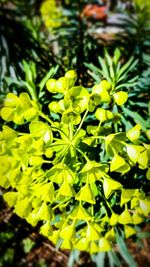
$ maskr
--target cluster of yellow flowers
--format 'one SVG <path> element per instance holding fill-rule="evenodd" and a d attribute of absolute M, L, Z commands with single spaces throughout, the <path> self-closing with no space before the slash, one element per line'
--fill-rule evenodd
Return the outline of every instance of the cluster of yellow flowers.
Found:
<path fill-rule="evenodd" d="M 55 0 L 45 0 L 42 4 L 40 9 L 42 17 L 43 20 L 46 26 L 46 27 L 51 28 L 56 28 L 60 26 L 61 26 L 61 22 L 62 16 L 63 18 L 61 6 L 58 6 Z"/>

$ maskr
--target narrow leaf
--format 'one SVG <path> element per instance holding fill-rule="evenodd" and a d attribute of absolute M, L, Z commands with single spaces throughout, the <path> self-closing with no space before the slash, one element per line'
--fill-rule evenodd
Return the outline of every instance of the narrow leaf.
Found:
<path fill-rule="evenodd" d="M 50 77 L 53 77 L 56 73 L 59 67 L 58 64 L 56 67 L 52 67 L 49 71 L 41 81 L 39 84 L 40 92 L 40 94 L 43 89 L 47 81 Z M 39 93 L 39 98 L 41 96 Z"/>
<path fill-rule="evenodd" d="M 137 263 L 134 260 L 132 256 L 129 252 L 127 247 L 124 241 L 122 236 L 117 232 L 116 236 L 117 238 L 117 243 L 119 250 L 120 253 L 122 257 L 128 265 L 134 267 L 138 267 Z"/>

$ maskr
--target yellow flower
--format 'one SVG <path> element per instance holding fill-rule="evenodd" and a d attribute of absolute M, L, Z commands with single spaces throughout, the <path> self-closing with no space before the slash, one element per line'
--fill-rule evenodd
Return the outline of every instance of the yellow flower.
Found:
<path fill-rule="evenodd" d="M 45 0 L 42 4 L 40 9 L 42 17 L 43 20 L 46 26 L 46 27 L 51 28 L 56 28 L 60 26 L 61 26 L 62 11 L 60 7 L 58 6 L 57 5 L 55 0 Z"/>

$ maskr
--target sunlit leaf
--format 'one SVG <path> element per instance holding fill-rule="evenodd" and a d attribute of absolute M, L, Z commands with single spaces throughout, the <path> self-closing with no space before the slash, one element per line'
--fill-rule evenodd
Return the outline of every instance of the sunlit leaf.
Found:
<path fill-rule="evenodd" d="M 86 232 L 86 236 L 87 240 L 91 241 L 91 240 L 95 241 L 93 240 L 99 240 L 100 238 L 100 234 L 97 230 L 92 223 L 88 223 L 87 231 Z"/>
<path fill-rule="evenodd" d="M 128 94 L 125 92 L 121 91 L 116 93 L 113 95 L 115 101 L 117 105 L 122 106 L 124 103 L 125 105 L 125 101 L 126 102 L 128 98 Z"/>
<path fill-rule="evenodd" d="M 29 214 L 31 212 L 32 206 L 32 205 L 29 199 L 28 198 L 28 197 L 25 198 L 21 200 L 18 200 L 16 204 L 15 203 L 15 208 L 14 212 L 19 216 L 22 218 L 26 218 Z"/>
<path fill-rule="evenodd" d="M 104 178 L 103 187 L 104 192 L 105 196 L 107 199 L 111 196 L 113 192 L 121 188 L 122 186 L 120 183 L 110 178 Z"/>
<path fill-rule="evenodd" d="M 99 252 L 111 251 L 109 250 L 113 249 L 111 247 L 111 243 L 105 238 L 101 238 L 99 241 Z"/>
<path fill-rule="evenodd" d="M 136 230 L 132 227 L 128 225 L 125 225 L 124 227 L 125 237 L 128 238 L 133 235 L 136 234 Z"/>
<path fill-rule="evenodd" d="M 4 194 L 3 197 L 4 199 L 7 203 L 9 207 L 13 207 L 16 203 L 17 202 L 18 194 L 17 192 L 8 192 Z"/>
<path fill-rule="evenodd" d="M 85 220 L 89 220 L 91 217 L 89 213 L 81 206 L 83 205 L 78 205 L 72 212 L 70 215 L 71 218 L 73 219 L 77 218 L 75 219 Z"/>
<path fill-rule="evenodd" d="M 95 199 L 90 186 L 87 182 L 80 190 L 77 194 L 76 197 L 76 199 L 79 201 L 83 201 L 93 204 L 95 204 Z"/>
<path fill-rule="evenodd" d="M 126 207 L 125 210 L 120 214 L 119 219 L 119 223 L 125 225 L 126 224 L 130 224 L 131 223 L 132 225 L 132 218 L 130 213 Z"/>
<path fill-rule="evenodd" d="M 126 135 L 131 142 L 133 142 L 139 139 L 141 127 L 138 123 L 137 125 L 132 128 L 129 130 L 128 131 L 126 134 Z"/>

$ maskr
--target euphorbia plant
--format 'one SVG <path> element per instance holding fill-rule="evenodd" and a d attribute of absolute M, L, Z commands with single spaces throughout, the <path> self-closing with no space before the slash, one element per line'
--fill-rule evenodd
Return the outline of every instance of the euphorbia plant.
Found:
<path fill-rule="evenodd" d="M 4 199 L 17 215 L 25 219 L 33 226 L 39 225 L 40 233 L 46 236 L 55 244 L 59 244 L 60 248 L 72 250 L 77 249 L 87 251 L 91 254 L 112 250 L 119 232 L 126 238 L 136 233 L 136 225 L 144 222 L 150 211 L 150 199 L 144 189 L 145 182 L 149 183 L 150 178 L 149 159 L 150 147 L 142 135 L 141 127 L 139 123 L 125 133 L 118 110 L 126 103 L 128 96 L 127 92 L 115 89 L 110 82 L 104 80 L 88 89 L 75 85 L 77 77 L 75 71 L 71 70 L 57 80 L 53 78 L 49 79 L 46 84 L 48 98 L 47 103 L 48 109 L 47 115 L 42 109 L 42 105 L 34 93 L 34 99 L 25 91 L 18 96 L 9 92 L 0 113 L 4 121 L 0 136 L 0 185 L 7 190 L 3 195 Z"/>

